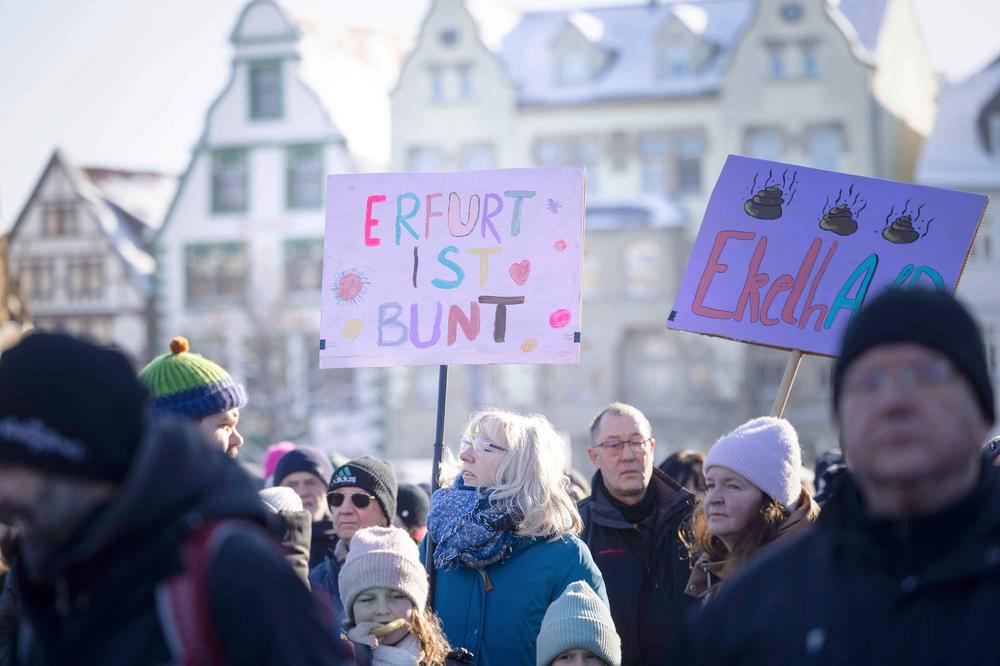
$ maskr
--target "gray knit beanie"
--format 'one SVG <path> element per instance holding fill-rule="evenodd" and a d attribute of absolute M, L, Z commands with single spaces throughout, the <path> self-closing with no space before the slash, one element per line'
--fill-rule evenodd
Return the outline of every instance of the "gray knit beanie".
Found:
<path fill-rule="evenodd" d="M 547 666 L 563 653 L 575 649 L 587 650 L 611 666 L 621 666 L 621 643 L 608 607 L 584 581 L 577 581 L 568 585 L 559 598 L 551 604 L 545 613 L 537 640 L 536 666 Z"/>
<path fill-rule="evenodd" d="M 351 539 L 349 552 L 339 574 L 339 585 L 340 597 L 349 619 L 353 622 L 353 603 L 360 594 L 369 588 L 385 588 L 397 590 L 407 595 L 418 611 L 422 611 L 425 606 L 429 588 L 427 574 L 420 561 L 418 548 L 406 531 L 396 527 L 369 527 L 358 530 Z"/>

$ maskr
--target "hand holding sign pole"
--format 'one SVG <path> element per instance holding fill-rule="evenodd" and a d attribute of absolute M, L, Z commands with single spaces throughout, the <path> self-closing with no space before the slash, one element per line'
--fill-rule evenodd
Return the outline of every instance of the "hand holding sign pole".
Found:
<path fill-rule="evenodd" d="M 713 191 L 666 327 L 793 351 L 771 414 L 781 416 L 803 353 L 834 356 L 844 327 L 872 294 L 888 287 L 924 287 L 955 291 L 987 204 L 985 196 L 858 176 L 730 155 Z"/>

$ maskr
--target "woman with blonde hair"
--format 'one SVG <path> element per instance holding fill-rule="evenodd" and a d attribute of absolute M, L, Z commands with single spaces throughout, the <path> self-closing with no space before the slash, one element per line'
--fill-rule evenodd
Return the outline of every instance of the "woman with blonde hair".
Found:
<path fill-rule="evenodd" d="M 761 417 L 744 424 L 719 439 L 708 453 L 704 463 L 706 493 L 695 506 L 685 538 L 693 566 L 686 593 L 706 600 L 716 592 L 722 581 L 735 573 L 750 558 L 770 543 L 800 531 L 815 522 L 820 510 L 800 480 L 801 454 L 796 431 L 786 419 Z"/>
<path fill-rule="evenodd" d="M 435 608 L 450 644 L 472 651 L 479 666 L 501 666 L 532 663 L 536 654 L 536 640 L 546 610 L 573 581 L 585 581 L 607 606 L 603 579 L 585 544 L 576 537 L 583 524 L 565 485 L 566 460 L 564 446 L 551 424 L 542 416 L 526 416 L 498 409 L 483 409 L 472 415 L 463 435 L 459 457 L 442 476 L 447 485 L 434 493 L 427 521 L 429 534 L 434 542 L 433 563 L 436 570 L 434 590 Z"/>

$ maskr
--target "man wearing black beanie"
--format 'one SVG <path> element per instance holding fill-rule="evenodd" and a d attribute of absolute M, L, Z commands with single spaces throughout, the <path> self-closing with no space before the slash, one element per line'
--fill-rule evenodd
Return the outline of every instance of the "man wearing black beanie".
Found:
<path fill-rule="evenodd" d="M 176 663 L 295 664 L 337 663 L 336 646 L 310 595 L 263 530 L 268 518 L 246 473 L 220 450 L 206 448 L 201 434 L 190 423 L 147 418 L 146 391 L 122 353 L 62 334 L 32 333 L 0 356 L 0 520 L 18 528 L 21 550 L 12 572 L 19 617 L 11 651 L 18 663 L 83 665 Z"/>
<path fill-rule="evenodd" d="M 846 329 L 834 375 L 833 406 L 848 467 L 811 531 L 749 564 L 690 624 L 688 640 L 695 649 L 692 663 L 717 664 L 816 663 L 918 664 L 1000 663 L 1000 646 L 983 622 L 1000 614 L 1000 469 L 988 464 L 979 450 L 995 421 L 995 402 L 983 339 L 970 313 L 950 293 L 894 287 L 866 304 Z M 683 647 L 673 657 L 686 662 Z"/>
<path fill-rule="evenodd" d="M 335 612 L 342 614 L 343 608 L 339 592 L 339 571 L 347 556 L 351 540 L 357 530 L 367 527 L 389 527 L 396 512 L 398 485 L 393 467 L 388 462 L 367 456 L 349 461 L 335 470 L 329 484 L 327 497 L 333 517 L 336 540 L 327 553 L 325 558 L 310 574 L 310 584 L 314 592 L 325 591 Z"/>

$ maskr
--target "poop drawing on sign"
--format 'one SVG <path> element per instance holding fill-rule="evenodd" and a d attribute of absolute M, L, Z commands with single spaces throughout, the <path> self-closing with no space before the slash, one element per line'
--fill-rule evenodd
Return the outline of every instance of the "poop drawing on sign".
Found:
<path fill-rule="evenodd" d="M 782 204 L 790 205 L 796 192 L 797 176 L 797 171 L 793 172 L 789 180 L 787 168 L 782 173 L 780 186 L 776 180 L 773 183 L 773 170 L 769 170 L 768 174 L 763 184 L 757 189 L 757 182 L 760 174 L 756 172 L 750 188 L 751 196 L 744 202 L 744 209 L 748 215 L 757 219 L 768 220 L 780 218 L 782 214 Z M 787 203 L 784 198 L 787 193 L 788 197 Z"/>
<path fill-rule="evenodd" d="M 895 205 L 891 208 L 885 219 L 885 223 L 881 231 L 882 238 L 897 244 L 908 244 L 926 236 L 935 217 L 923 222 L 921 215 L 922 210 L 925 204 L 920 204 L 913 213 L 909 212 L 910 199 L 906 199 L 901 211 L 894 219 Z"/>
<path fill-rule="evenodd" d="M 860 198 L 860 192 L 854 193 L 854 185 L 852 182 L 845 198 L 843 188 L 838 191 L 836 198 L 831 203 L 829 195 L 824 203 L 819 224 L 820 228 L 842 236 L 847 236 L 855 233 L 858 227 L 858 220 L 862 211 L 867 207 L 867 201 Z"/>

